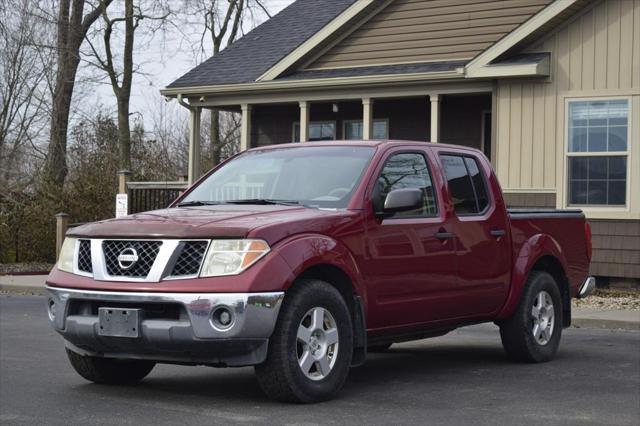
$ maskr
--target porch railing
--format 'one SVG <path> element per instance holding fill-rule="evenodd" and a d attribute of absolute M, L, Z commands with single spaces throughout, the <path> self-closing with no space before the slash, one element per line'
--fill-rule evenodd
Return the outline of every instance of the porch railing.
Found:
<path fill-rule="evenodd" d="M 168 181 L 166 182 L 127 182 L 126 187 L 128 195 L 128 213 L 130 214 L 153 210 L 162 209 L 168 207 L 188 186 L 187 181 Z"/>

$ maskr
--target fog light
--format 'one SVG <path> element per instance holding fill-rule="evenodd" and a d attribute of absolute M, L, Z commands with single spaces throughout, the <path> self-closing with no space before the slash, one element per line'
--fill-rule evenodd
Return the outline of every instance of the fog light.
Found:
<path fill-rule="evenodd" d="M 49 299 L 47 305 L 47 311 L 49 319 L 53 322 L 55 319 L 55 313 L 56 305 L 55 300 L 51 299 Z"/>
<path fill-rule="evenodd" d="M 233 323 L 233 315 L 230 309 L 226 307 L 218 307 L 213 311 L 211 319 L 214 327 L 218 329 L 226 329 L 230 328 Z"/>

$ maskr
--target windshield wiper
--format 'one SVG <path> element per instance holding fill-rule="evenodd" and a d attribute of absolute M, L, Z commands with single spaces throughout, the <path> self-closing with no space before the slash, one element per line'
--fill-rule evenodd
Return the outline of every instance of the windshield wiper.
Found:
<path fill-rule="evenodd" d="M 222 203 L 214 201 L 204 201 L 198 200 L 196 201 L 187 201 L 177 204 L 177 207 L 201 206 L 213 205 L 217 205 L 222 204 Z"/>
<path fill-rule="evenodd" d="M 261 205 L 300 205 L 300 202 L 295 200 L 288 200 L 268 199 L 256 198 L 254 199 L 228 200 L 224 203 L 233 204 L 247 204 L 252 205 L 250 204 Z"/>

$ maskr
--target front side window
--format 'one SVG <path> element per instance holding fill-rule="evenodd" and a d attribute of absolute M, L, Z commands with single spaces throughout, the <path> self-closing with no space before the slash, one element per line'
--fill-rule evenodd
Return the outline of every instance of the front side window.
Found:
<path fill-rule="evenodd" d="M 313 141 L 336 140 L 336 126 L 335 122 L 309 122 L 309 141 Z M 294 130 L 293 141 L 300 141 L 300 125 L 297 121 L 294 125 Z"/>
<path fill-rule="evenodd" d="M 424 155 L 417 153 L 403 153 L 393 155 L 386 161 L 383 169 L 378 179 L 375 197 L 378 197 L 378 201 L 379 206 L 383 206 L 387 196 L 392 190 L 410 188 L 416 188 L 421 190 L 423 195 L 421 207 L 413 210 L 395 213 L 392 217 L 431 217 L 437 215 L 437 207 L 435 195 L 429 170 Z"/>
<path fill-rule="evenodd" d="M 316 208 L 346 208 L 361 178 L 375 151 L 374 148 L 362 146 L 342 146 L 320 147 L 309 145 L 301 147 L 249 151 L 233 159 L 217 170 L 191 191 L 179 204 L 225 204 L 230 203 L 253 204 L 262 204 L 269 200 L 278 202 L 298 204 Z"/>
<path fill-rule="evenodd" d="M 363 138 L 363 120 L 349 120 L 344 122 L 344 139 L 349 140 L 359 140 Z M 377 119 L 373 120 L 372 139 L 388 139 L 388 120 L 384 119 Z"/>
<path fill-rule="evenodd" d="M 613 100 L 570 101 L 568 107 L 568 205 L 625 206 L 626 196 L 628 160 L 628 129 L 629 106 L 627 99 L 617 99 Z"/>
<path fill-rule="evenodd" d="M 482 212 L 488 207 L 489 203 L 488 193 L 486 188 L 485 181 L 480 170 L 476 159 L 469 157 L 453 155 L 440 155 L 441 160 L 447 180 L 450 196 L 453 203 L 456 214 L 461 215 L 467 215 L 478 214 Z"/>

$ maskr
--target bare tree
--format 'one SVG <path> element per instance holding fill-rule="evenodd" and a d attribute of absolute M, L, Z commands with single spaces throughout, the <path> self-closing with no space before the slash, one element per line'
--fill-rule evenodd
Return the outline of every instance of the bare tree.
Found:
<path fill-rule="evenodd" d="M 204 27 L 201 37 L 200 49 L 205 52 L 205 40 L 208 36 L 212 43 L 212 55 L 216 55 L 221 51 L 225 44 L 232 44 L 241 32 L 243 20 L 249 15 L 253 16 L 256 9 L 270 17 L 269 12 L 263 0 L 200 0 L 187 2 L 193 9 L 193 14 L 204 17 Z M 213 108 L 210 115 L 210 143 L 209 147 L 211 162 L 214 166 L 220 162 L 222 153 L 228 148 L 224 147 L 229 141 L 221 135 L 221 115 L 220 110 Z"/>
<path fill-rule="evenodd" d="M 53 92 L 53 100 L 48 158 L 45 172 L 47 181 L 57 192 L 61 192 L 68 171 L 66 162 L 67 142 L 70 108 L 78 66 L 80 61 L 80 48 L 85 37 L 91 26 L 113 0 L 100 0 L 97 5 L 92 7 L 86 15 L 84 14 L 85 0 L 60 0 L 57 21 L 57 37 L 56 41 L 57 65 L 56 77 Z"/>
<path fill-rule="evenodd" d="M 39 43 L 50 34 L 47 25 L 31 13 L 34 4 L 34 0 L 12 0 L 0 6 L 0 192 L 8 193 L 29 183 L 33 176 L 25 167 L 30 163 L 29 158 L 31 154 L 42 154 L 39 147 L 39 138 L 46 125 L 46 105 L 47 97 L 46 76 L 51 66 L 50 56 L 39 48 Z"/>
<path fill-rule="evenodd" d="M 96 59 L 96 65 L 105 72 L 108 78 L 117 102 L 119 153 L 119 159 L 120 169 L 131 169 L 131 135 L 129 118 L 130 114 L 130 101 L 133 77 L 136 70 L 134 64 L 134 52 L 135 36 L 143 20 L 162 22 L 170 15 L 166 13 L 158 16 L 153 15 L 154 10 L 162 5 L 153 1 L 147 11 L 143 4 L 145 0 L 138 0 L 136 5 L 133 0 L 125 0 L 122 16 L 110 18 L 105 7 L 102 11 L 103 27 L 97 31 L 102 33 L 102 41 L 104 52 L 104 57 L 92 41 L 91 36 L 87 38 L 91 51 L 92 56 Z M 124 34 L 122 46 L 122 66 L 119 70 L 115 63 L 118 51 L 113 48 L 114 42 L 117 38 L 114 31 L 118 23 L 124 23 Z M 158 28 L 148 28 L 153 32 Z"/>

